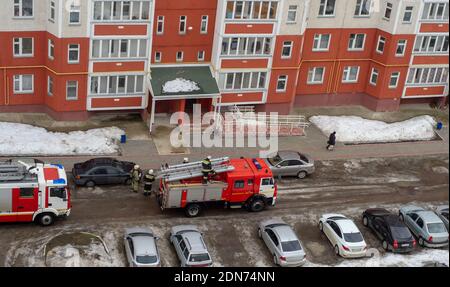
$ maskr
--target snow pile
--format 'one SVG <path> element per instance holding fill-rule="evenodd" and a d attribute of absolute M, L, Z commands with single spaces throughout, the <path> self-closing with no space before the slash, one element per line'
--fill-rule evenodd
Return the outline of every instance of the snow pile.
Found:
<path fill-rule="evenodd" d="M 343 142 L 354 143 L 400 142 L 405 141 L 418 141 L 431 140 L 435 138 L 434 128 L 436 124 L 435 120 L 430 116 L 420 116 L 401 122 L 389 124 L 381 121 L 369 120 L 360 117 L 352 116 L 313 116 L 309 120 L 318 127 L 324 134 L 328 135 L 336 131 L 337 141 Z"/>
<path fill-rule="evenodd" d="M 0 155 L 12 155 L 16 156 L 25 155 L 29 156 L 36 155 L 88 155 L 111 154 L 116 153 L 119 149 L 118 143 L 124 131 L 116 127 L 94 129 L 86 131 L 78 131 L 67 133 L 62 133 L 50 132 L 45 129 L 24 124 L 0 122 Z"/>
<path fill-rule="evenodd" d="M 113 267 L 115 266 L 114 262 L 111 257 L 107 253 L 104 247 L 101 243 L 92 243 L 87 246 L 74 246 L 70 244 L 65 245 L 56 247 L 48 252 L 47 257 L 47 266 L 52 267 Z"/>
<path fill-rule="evenodd" d="M 187 92 L 191 92 L 200 90 L 198 84 L 192 81 L 184 79 L 185 78 L 177 78 L 177 79 L 170 81 L 166 82 L 163 86 L 163 93 L 174 93 Z"/>

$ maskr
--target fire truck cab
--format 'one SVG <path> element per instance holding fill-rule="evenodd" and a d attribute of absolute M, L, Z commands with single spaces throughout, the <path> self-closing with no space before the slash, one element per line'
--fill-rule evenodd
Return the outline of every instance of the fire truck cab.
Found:
<path fill-rule="evenodd" d="M 215 173 L 206 184 L 202 182 L 201 162 L 197 162 L 172 166 L 163 167 L 158 175 L 160 182 L 159 190 L 157 193 L 157 198 L 162 210 L 170 208 L 183 208 L 188 217 L 194 217 L 199 215 L 203 209 L 210 204 L 220 204 L 228 208 L 240 208 L 244 207 L 253 212 L 260 212 L 268 206 L 274 206 L 276 202 L 277 192 L 277 188 L 271 171 L 263 159 L 256 159 L 242 158 L 238 159 L 220 158 L 212 160 L 213 169 Z"/>
<path fill-rule="evenodd" d="M 0 222 L 36 222 L 44 226 L 52 225 L 57 217 L 66 217 L 70 215 L 71 208 L 70 197 L 70 193 L 67 186 L 67 177 L 64 167 L 60 165 L 40 163 L 36 162 L 31 164 L 19 160 L 15 161 L 12 160 L 4 162 L 0 162 Z"/>

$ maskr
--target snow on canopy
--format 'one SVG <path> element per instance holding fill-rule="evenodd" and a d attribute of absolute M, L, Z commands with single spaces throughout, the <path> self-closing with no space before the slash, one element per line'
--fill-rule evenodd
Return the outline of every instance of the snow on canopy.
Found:
<path fill-rule="evenodd" d="M 382 121 L 370 120 L 354 116 L 314 116 L 309 119 L 314 124 L 327 136 L 336 130 L 336 139 L 341 142 L 356 143 L 376 143 L 389 142 L 418 141 L 431 140 L 435 138 L 435 133 L 434 128 L 436 124 L 435 120 L 430 116 L 426 115 L 413 118 L 402 122 L 388 123 Z"/>
<path fill-rule="evenodd" d="M 174 93 L 187 92 L 191 92 L 200 90 L 200 89 L 197 83 L 183 78 L 178 78 L 176 79 L 171 81 L 167 81 L 163 86 L 163 93 Z"/>

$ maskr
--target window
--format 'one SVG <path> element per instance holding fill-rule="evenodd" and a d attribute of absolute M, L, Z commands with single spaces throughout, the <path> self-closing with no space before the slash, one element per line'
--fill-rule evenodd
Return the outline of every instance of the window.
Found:
<path fill-rule="evenodd" d="M 78 44 L 69 44 L 68 49 L 68 63 L 79 63 L 79 59 L 80 45 Z"/>
<path fill-rule="evenodd" d="M 310 84 L 319 84 L 323 83 L 324 74 L 325 68 L 323 67 L 313 67 L 315 68 L 310 68 L 308 72 L 308 76 L 307 83 Z"/>
<path fill-rule="evenodd" d="M 226 20 L 239 20 L 244 19 L 259 20 L 263 20 L 268 19 L 273 20 L 277 18 L 278 1 L 236 1 L 232 0 L 227 2 L 226 11 Z"/>
<path fill-rule="evenodd" d="M 54 58 L 54 41 L 50 39 L 48 41 L 48 58 L 53 60 Z"/>
<path fill-rule="evenodd" d="M 220 74 L 219 79 L 219 87 L 223 90 L 258 90 L 266 88 L 266 80 L 267 72 L 237 72 L 235 73 L 224 73 Z"/>
<path fill-rule="evenodd" d="M 54 95 L 53 94 L 53 86 L 54 88 L 53 79 L 51 76 L 48 76 L 47 89 L 47 94 L 50 96 Z"/>
<path fill-rule="evenodd" d="M 354 15 L 357 16 L 361 17 L 365 16 L 369 16 L 370 15 L 371 1 L 373 0 L 357 0 L 357 2 Z"/>
<path fill-rule="evenodd" d="M 242 37 L 238 38 L 232 37 L 234 38 L 223 38 L 221 55 L 226 56 L 233 56 L 240 55 L 238 56 L 249 55 L 253 56 L 264 55 L 270 55 L 272 47 L 272 38 L 256 37 Z"/>
<path fill-rule="evenodd" d="M 19 197 L 22 198 L 34 198 L 35 193 L 35 189 L 33 188 L 20 188 Z"/>
<path fill-rule="evenodd" d="M 33 56 L 34 46 L 34 39 L 32 38 L 14 38 L 13 42 L 14 44 L 13 51 L 14 49 L 14 56 L 17 57 L 31 57 Z"/>
<path fill-rule="evenodd" d="M 384 19 L 389 20 L 390 20 L 392 12 L 393 4 L 389 2 L 387 2 L 386 5 L 384 15 Z"/>
<path fill-rule="evenodd" d="M 376 51 L 379 53 L 383 53 L 384 51 L 385 46 L 386 38 L 382 36 L 379 36 L 378 41 L 377 48 L 376 46 Z"/>
<path fill-rule="evenodd" d="M 298 6 L 296 5 L 289 5 L 287 17 L 287 23 L 295 23 L 297 19 L 297 12 Z"/>
<path fill-rule="evenodd" d="M 98 21 L 141 21 L 149 19 L 150 9 L 150 1 L 144 0 L 146 1 L 94 1 L 94 7 L 93 20 Z"/>
<path fill-rule="evenodd" d="M 66 99 L 69 100 L 77 100 L 78 96 L 78 82 L 76 81 L 67 81 L 66 84 Z"/>
<path fill-rule="evenodd" d="M 32 75 L 14 75 L 14 94 L 33 93 L 34 91 L 34 76 Z"/>
<path fill-rule="evenodd" d="M 144 91 L 144 76 L 140 75 L 123 75 L 121 76 L 95 76 L 91 77 L 90 88 L 90 94 L 95 95 L 123 94 L 142 94 Z"/>
<path fill-rule="evenodd" d="M 33 17 L 33 0 L 14 0 L 14 17 L 28 18 Z"/>
<path fill-rule="evenodd" d="M 335 10 L 335 0 L 320 0 L 319 15 L 320 16 L 334 16 Z"/>
<path fill-rule="evenodd" d="M 408 76 L 407 83 L 411 85 L 434 84 L 447 84 L 449 71 L 448 67 L 435 67 L 433 68 L 410 68 Z"/>
<path fill-rule="evenodd" d="M 403 17 L 403 23 L 412 23 L 412 18 L 413 6 L 406 6 L 405 9 Z"/>
<path fill-rule="evenodd" d="M 427 2 L 429 3 L 425 3 L 423 12 L 422 16 L 422 20 L 440 21 L 449 19 L 449 3 L 447 2 Z"/>
<path fill-rule="evenodd" d="M 56 21 L 55 20 L 56 15 L 55 8 L 55 3 L 54 1 L 50 1 L 50 15 L 49 20 L 52 22 Z"/>
<path fill-rule="evenodd" d="M 285 41 L 287 42 L 283 42 L 282 53 L 282 58 L 290 58 L 292 53 L 292 49 L 293 43 L 292 41 Z"/>
<path fill-rule="evenodd" d="M 93 40 L 92 49 L 92 58 L 141 58 L 147 57 L 147 39 L 123 39 L 121 40 Z M 119 45 L 120 47 L 120 54 L 119 51 Z"/>
<path fill-rule="evenodd" d="M 356 83 L 358 80 L 359 73 L 360 67 L 358 66 L 348 66 L 350 67 L 345 67 L 343 71 L 343 75 L 342 82 L 345 83 Z"/>
<path fill-rule="evenodd" d="M 207 34 L 208 28 L 208 17 L 209 16 L 206 15 L 202 16 L 200 31 L 203 34 Z"/>
<path fill-rule="evenodd" d="M 397 88 L 400 75 L 400 72 L 393 72 L 391 75 L 389 84 L 389 88 Z"/>
<path fill-rule="evenodd" d="M 278 92 L 284 92 L 286 91 L 287 83 L 288 76 L 284 75 L 280 75 L 278 78 L 276 90 Z"/>
<path fill-rule="evenodd" d="M 235 180 L 234 187 L 236 189 L 241 189 L 245 187 L 245 181 L 243 180 L 237 180 L 236 182 Z"/>
<path fill-rule="evenodd" d="M 185 16 L 180 16 L 179 29 L 179 33 L 182 34 L 186 34 L 186 27 L 187 17 Z"/>
<path fill-rule="evenodd" d="M 183 61 L 184 56 L 184 52 L 180 51 L 178 51 L 176 55 L 176 61 L 179 62 Z"/>
<path fill-rule="evenodd" d="M 429 54 L 438 53 L 448 53 L 449 51 L 449 36 L 447 35 L 425 35 L 423 36 L 418 36 L 416 42 L 414 49 L 414 52 L 419 53 L 425 53 Z"/>
<path fill-rule="evenodd" d="M 67 192 L 65 188 L 50 188 L 50 197 L 55 197 L 63 199 L 66 199 L 67 197 Z"/>
<path fill-rule="evenodd" d="M 159 63 L 160 61 L 161 63 L 162 56 L 161 52 L 155 52 L 155 62 Z"/>
<path fill-rule="evenodd" d="M 359 51 L 364 50 L 365 39 L 366 35 L 364 34 L 350 34 L 348 49 L 350 51 Z"/>
<path fill-rule="evenodd" d="M 419 227 L 422 228 L 424 227 L 424 223 L 423 219 L 419 217 L 417 221 L 416 222 Z"/>
<path fill-rule="evenodd" d="M 329 49 L 330 40 L 331 36 L 330 34 L 315 34 L 314 38 L 313 47 L 313 51 L 328 51 Z"/>
<path fill-rule="evenodd" d="M 158 16 L 157 21 L 157 34 L 159 34 L 160 35 L 164 33 L 164 21 L 165 17 L 163 16 Z"/>
<path fill-rule="evenodd" d="M 406 47 L 407 43 L 407 40 L 399 40 L 397 44 L 396 52 L 396 56 L 404 56 L 405 54 Z"/>
<path fill-rule="evenodd" d="M 205 51 L 199 51 L 198 54 L 198 61 L 204 61 L 205 59 Z"/>
<path fill-rule="evenodd" d="M 69 16 L 69 24 L 80 24 L 80 12 L 81 14 L 80 6 L 78 5 L 72 4 L 70 5 Z"/>
<path fill-rule="evenodd" d="M 378 76 L 379 74 L 377 69 L 373 68 L 372 69 L 372 70 L 370 78 L 370 84 L 375 85 L 377 84 Z"/>

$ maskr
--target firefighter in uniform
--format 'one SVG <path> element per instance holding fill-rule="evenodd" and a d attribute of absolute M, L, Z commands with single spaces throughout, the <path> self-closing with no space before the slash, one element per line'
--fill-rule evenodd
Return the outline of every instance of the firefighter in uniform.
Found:
<path fill-rule="evenodd" d="M 145 175 L 144 180 L 144 196 L 147 196 L 151 195 L 154 181 L 155 181 L 155 177 L 154 172 L 152 169 L 147 172 L 149 173 Z"/>
<path fill-rule="evenodd" d="M 142 175 L 139 165 L 135 165 L 131 173 L 131 182 L 132 190 L 136 193 L 138 193 L 140 180 Z"/>
<path fill-rule="evenodd" d="M 202 163 L 202 164 L 203 184 L 207 184 L 210 174 L 214 173 L 213 172 L 211 158 L 211 156 L 209 156 L 203 160 Z"/>

